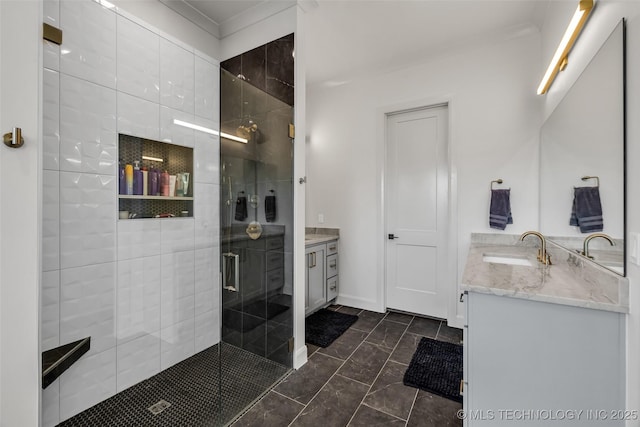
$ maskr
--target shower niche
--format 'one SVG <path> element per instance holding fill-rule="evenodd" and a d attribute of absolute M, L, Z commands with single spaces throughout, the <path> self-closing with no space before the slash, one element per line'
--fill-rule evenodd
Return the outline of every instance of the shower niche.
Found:
<path fill-rule="evenodd" d="M 126 135 L 119 133 L 119 158 L 120 164 L 118 185 L 119 213 L 128 212 L 128 218 L 120 217 L 122 219 L 193 217 L 194 189 L 193 162 L 193 148 Z M 140 187 L 131 191 L 127 190 L 126 173 L 123 180 L 124 168 L 128 165 L 134 166 L 137 161 L 141 170 L 139 176 L 142 180 Z M 169 180 L 176 179 L 173 186 L 169 183 L 170 195 L 163 195 L 161 176 L 165 172 L 169 176 Z M 159 171 L 157 186 L 152 190 L 151 184 L 153 171 Z M 180 184 L 180 188 L 176 191 L 179 186 L 177 179 L 186 175 Z M 143 178 L 143 168 L 147 173 L 147 179 Z M 126 194 L 130 192 L 139 194 Z"/>

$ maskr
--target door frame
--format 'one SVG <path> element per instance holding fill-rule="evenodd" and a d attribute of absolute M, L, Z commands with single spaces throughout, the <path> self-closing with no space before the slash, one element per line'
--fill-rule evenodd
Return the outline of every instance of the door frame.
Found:
<path fill-rule="evenodd" d="M 457 231 L 458 225 L 457 200 L 457 171 L 455 157 L 454 107 L 455 101 L 453 95 L 443 95 L 430 98 L 416 100 L 385 106 L 377 109 L 377 139 L 376 143 L 377 161 L 377 186 L 378 190 L 377 203 L 377 225 L 376 229 L 378 234 L 377 257 L 377 282 L 376 287 L 379 304 L 379 310 L 383 312 L 387 310 L 386 289 L 386 266 L 387 260 L 386 229 L 387 223 L 385 190 L 387 170 L 387 119 L 389 115 L 416 110 L 447 106 L 448 126 L 447 149 L 447 162 L 449 170 L 448 183 L 448 205 L 447 254 L 446 279 L 447 321 L 450 326 L 463 326 L 463 317 L 457 313 L 457 297 L 459 288 L 457 255 L 458 241 Z"/>

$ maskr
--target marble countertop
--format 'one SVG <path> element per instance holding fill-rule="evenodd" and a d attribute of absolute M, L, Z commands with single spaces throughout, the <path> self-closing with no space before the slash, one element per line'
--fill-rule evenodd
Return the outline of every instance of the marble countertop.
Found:
<path fill-rule="evenodd" d="M 337 240 L 339 239 L 339 229 L 333 228 L 313 228 L 307 227 L 305 230 L 305 246 L 307 247 L 315 245 Z"/>
<path fill-rule="evenodd" d="M 525 243 L 517 241 L 517 236 L 500 235 L 503 239 L 497 238 L 493 235 L 473 234 L 472 241 L 462 281 L 462 290 L 516 298 L 624 313 L 629 312 L 628 280 L 551 242 L 547 242 L 547 250 L 551 257 L 553 264 L 548 266 L 541 264 L 536 258 L 538 246 L 537 239 L 529 237 Z M 482 259 L 487 255 L 526 258 L 533 266 L 515 265 L 487 262 Z"/>

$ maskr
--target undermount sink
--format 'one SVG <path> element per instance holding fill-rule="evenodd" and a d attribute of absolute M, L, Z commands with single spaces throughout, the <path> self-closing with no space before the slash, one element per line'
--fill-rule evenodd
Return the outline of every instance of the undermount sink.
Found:
<path fill-rule="evenodd" d="M 483 254 L 483 261 L 490 263 L 511 265 L 526 266 L 533 266 L 529 259 L 525 257 L 515 255 L 499 254 Z"/>

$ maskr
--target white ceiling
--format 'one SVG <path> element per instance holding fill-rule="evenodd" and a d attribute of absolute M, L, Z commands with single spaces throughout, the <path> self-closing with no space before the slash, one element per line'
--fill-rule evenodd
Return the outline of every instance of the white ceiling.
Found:
<path fill-rule="evenodd" d="M 319 6 L 306 12 L 307 56 L 307 84 L 319 84 L 338 85 L 359 76 L 396 68 L 456 49 L 473 47 L 507 37 L 512 37 L 538 30 L 542 25 L 542 18 L 549 1 L 560 0 L 316 0 Z M 221 38 L 251 23 L 255 22 L 294 4 L 294 0 L 160 0 L 217 37 Z"/>

